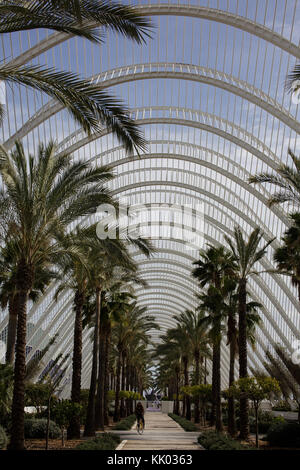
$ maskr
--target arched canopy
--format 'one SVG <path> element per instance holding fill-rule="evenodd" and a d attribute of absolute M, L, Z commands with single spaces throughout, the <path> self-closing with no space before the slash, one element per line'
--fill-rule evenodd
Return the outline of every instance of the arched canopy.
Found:
<path fill-rule="evenodd" d="M 287 162 L 287 147 L 298 153 L 299 109 L 284 90 L 284 82 L 288 72 L 300 58 L 298 20 L 300 16 L 298 0 L 258 0 L 247 2 L 240 0 L 183 0 L 176 3 L 170 0 L 162 2 L 136 0 L 128 3 L 135 4 L 141 13 L 151 17 L 156 27 L 152 39 L 139 46 L 108 32 L 104 45 L 92 45 L 86 41 L 63 34 L 43 31 L 8 35 L 2 39 L 2 49 L 9 52 L 3 60 L 12 64 L 38 64 L 73 70 L 127 101 L 133 116 L 144 131 L 148 142 L 148 150 L 142 155 L 127 156 L 120 144 L 105 128 L 100 134 L 87 136 L 73 121 L 62 107 L 44 95 L 14 85 L 6 89 L 7 107 L 1 139 L 7 149 L 12 149 L 15 139 L 22 139 L 26 149 L 34 151 L 40 141 L 57 140 L 60 151 L 72 152 L 75 159 L 87 159 L 95 165 L 111 164 L 117 176 L 110 184 L 112 192 L 136 207 L 143 206 L 153 211 L 152 229 L 157 236 L 152 239 L 158 251 L 148 260 L 136 252 L 132 253 L 149 288 L 137 287 L 136 292 L 140 306 L 146 306 L 161 326 L 161 332 L 152 331 L 153 342 L 159 341 L 159 335 L 174 325 L 174 315 L 188 308 L 196 308 L 197 284 L 191 276 L 192 263 L 197 257 L 198 246 L 184 244 L 177 236 L 181 224 L 174 218 L 171 224 L 159 206 L 166 205 L 190 206 L 194 212 L 201 206 L 203 219 L 202 243 L 224 244 L 224 234 L 231 236 L 235 225 L 240 225 L 246 237 L 257 225 L 263 227 L 265 240 L 276 237 L 258 268 L 263 273 L 250 280 L 249 289 L 253 297 L 264 305 L 262 326 L 257 328 L 257 349 L 249 351 L 250 365 L 255 368 L 262 367 L 265 348 L 275 340 L 290 349 L 293 338 L 299 337 L 300 325 L 299 306 L 295 291 L 288 278 L 266 273 L 274 267 L 273 254 L 288 223 L 286 208 L 266 206 L 272 187 L 250 186 L 247 181 L 250 175 L 273 170 L 282 162 Z M 55 283 L 46 290 L 40 300 L 29 308 L 28 319 L 31 326 L 28 333 L 29 359 L 48 342 L 50 337 L 59 332 L 55 354 L 72 352 L 73 329 L 72 294 L 66 291 L 54 302 Z M 90 331 L 85 331 L 83 338 L 83 387 L 88 385 L 91 363 Z M 222 351 L 222 381 L 226 386 L 229 364 L 228 349 L 224 343 Z M 0 331 L 2 339 L 6 337 L 7 311 L 0 313 Z M 143 223 L 143 229 L 149 229 L 149 224 Z M 93 221 L 91 216 L 86 223 Z"/>

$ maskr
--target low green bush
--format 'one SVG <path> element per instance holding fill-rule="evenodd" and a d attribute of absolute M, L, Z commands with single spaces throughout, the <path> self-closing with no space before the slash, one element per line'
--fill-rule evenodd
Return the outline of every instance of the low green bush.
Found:
<path fill-rule="evenodd" d="M 120 437 L 117 435 L 110 433 L 105 433 L 100 436 L 93 439 L 90 439 L 86 441 L 79 444 L 76 448 L 76 450 L 115 450 L 118 445 L 120 442 Z"/>
<path fill-rule="evenodd" d="M 136 418 L 135 414 L 132 414 L 118 422 L 113 428 L 113 429 L 118 430 L 130 430 L 133 425 L 136 419 Z"/>
<path fill-rule="evenodd" d="M 197 427 L 190 421 L 184 418 L 172 413 L 169 413 L 168 416 L 170 417 L 180 425 L 185 431 L 190 432 L 197 431 Z"/>
<path fill-rule="evenodd" d="M 266 438 L 270 446 L 280 447 L 295 448 L 300 448 L 300 424 L 293 422 L 282 422 L 280 423 L 275 423 L 271 425 L 267 433 Z"/>
<path fill-rule="evenodd" d="M 24 426 L 24 430 L 25 438 L 31 439 L 46 438 L 47 419 L 25 419 Z M 52 440 L 60 437 L 61 433 L 60 429 L 54 421 L 50 421 L 49 432 L 49 436 Z"/>
<path fill-rule="evenodd" d="M 0 426 L 0 450 L 2 450 L 6 448 L 7 442 L 7 437 L 5 431 L 1 425 Z"/>
<path fill-rule="evenodd" d="M 282 423 L 285 422 L 284 418 L 280 416 L 278 417 L 274 417 L 271 413 L 267 412 L 266 412 L 259 414 L 258 421 L 258 429 L 259 433 L 267 433 L 269 429 L 272 424 Z M 250 430 L 251 433 L 255 433 L 256 430 L 255 417 L 251 416 L 249 416 L 249 420 Z"/>
<path fill-rule="evenodd" d="M 201 434 L 198 438 L 199 444 L 203 446 L 207 450 L 245 450 L 250 448 L 241 444 L 237 441 L 229 437 L 224 434 L 213 431 L 206 431 Z"/>

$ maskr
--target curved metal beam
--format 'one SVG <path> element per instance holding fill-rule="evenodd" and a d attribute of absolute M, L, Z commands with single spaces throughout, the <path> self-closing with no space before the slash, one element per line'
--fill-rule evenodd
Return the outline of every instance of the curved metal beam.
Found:
<path fill-rule="evenodd" d="M 159 4 L 141 5 L 134 5 L 140 15 L 149 16 L 181 16 L 204 19 L 219 22 L 245 31 L 271 43 L 295 57 L 300 59 L 300 51 L 298 46 L 272 30 L 247 18 L 228 12 L 219 9 L 215 9 L 208 7 L 174 4 Z M 17 57 L 9 62 L 10 65 L 22 65 L 59 44 L 73 36 L 63 33 L 53 33 L 48 38 L 41 41 L 37 44 Z"/>
<path fill-rule="evenodd" d="M 199 83 L 203 83 L 219 88 L 236 95 L 260 107 L 285 124 L 299 134 L 300 132 L 300 124 L 286 109 L 268 95 L 247 82 L 239 79 L 229 74 L 213 69 L 190 64 L 172 63 L 145 63 L 119 67 L 88 78 L 91 82 L 96 84 L 100 83 L 102 89 L 130 82 L 151 79 L 174 79 L 191 81 Z M 10 149 L 15 141 L 23 138 L 41 124 L 54 115 L 64 109 L 64 106 L 59 103 L 55 100 L 50 100 L 28 119 L 25 124 L 14 133 L 4 144 L 6 149 Z"/>
<path fill-rule="evenodd" d="M 249 132 L 232 122 L 213 114 L 195 110 L 195 109 L 170 106 L 153 106 L 151 107 L 135 108 L 131 110 L 131 115 L 137 125 L 165 124 L 185 126 L 203 130 L 218 135 L 226 140 L 228 140 L 252 154 L 275 170 L 281 162 L 279 158 L 271 151 L 269 147 Z M 58 144 L 62 152 L 68 151 L 68 153 L 72 153 L 91 142 L 110 133 L 105 129 L 101 132 L 87 136 L 82 129 L 79 129 Z M 169 113 L 172 117 L 161 117 L 158 113 Z M 152 117 L 156 112 L 159 116 Z"/>

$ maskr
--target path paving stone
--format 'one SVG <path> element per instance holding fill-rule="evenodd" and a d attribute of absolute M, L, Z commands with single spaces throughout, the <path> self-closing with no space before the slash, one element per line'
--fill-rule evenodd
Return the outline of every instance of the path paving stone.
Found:
<path fill-rule="evenodd" d="M 201 446 L 197 443 L 198 432 L 186 432 L 172 419 L 167 414 L 160 412 L 145 412 L 145 429 L 142 435 L 137 434 L 136 425 L 129 431 L 117 431 L 121 438 L 122 442 L 117 450 L 202 450 Z"/>

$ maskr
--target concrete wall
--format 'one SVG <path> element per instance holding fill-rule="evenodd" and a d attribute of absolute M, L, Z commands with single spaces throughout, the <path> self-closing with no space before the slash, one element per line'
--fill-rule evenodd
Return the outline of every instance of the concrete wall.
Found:
<path fill-rule="evenodd" d="M 172 413 L 173 411 L 174 402 L 172 401 L 166 401 L 162 400 L 161 403 L 161 409 L 162 413 Z"/>

